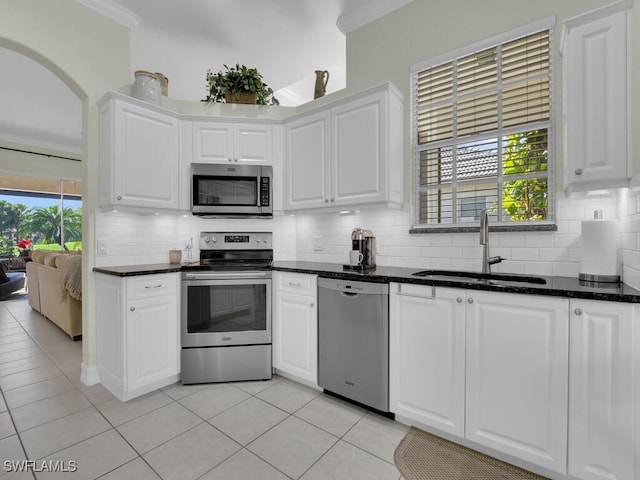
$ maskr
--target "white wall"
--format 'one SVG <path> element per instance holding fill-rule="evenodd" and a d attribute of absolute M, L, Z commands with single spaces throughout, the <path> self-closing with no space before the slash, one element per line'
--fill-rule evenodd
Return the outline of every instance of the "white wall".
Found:
<path fill-rule="evenodd" d="M 123 85 L 129 83 L 129 31 L 124 27 L 85 7 L 74 0 L 57 0 L 53 2 L 38 0 L 3 0 L 0 18 L 0 46 L 27 56 L 44 66 L 65 83 L 83 101 L 83 140 L 81 162 L 73 162 L 0 150 L 0 161 L 3 171 L 32 175 L 52 176 L 57 175 L 67 178 L 81 179 L 83 186 L 83 239 L 84 243 L 83 262 L 83 364 L 90 368 L 95 366 L 95 300 L 92 268 L 94 251 L 93 220 L 93 209 L 97 202 L 98 170 L 97 166 L 98 150 L 98 121 L 95 101 L 109 90 L 117 90 Z"/>
<path fill-rule="evenodd" d="M 378 249 L 377 264 L 383 266 L 394 266 L 421 269 L 443 269 L 481 271 L 482 248 L 479 244 L 478 233 L 434 234 L 409 235 L 410 215 L 405 211 L 382 210 L 341 217 L 334 214 L 297 216 L 297 261 L 323 261 L 347 264 L 351 230 L 355 227 L 369 228 L 376 235 Z M 580 272 L 581 250 L 581 219 L 593 218 L 593 210 L 601 209 L 605 218 L 617 218 L 616 196 L 612 195 L 596 199 L 578 196 L 569 199 L 563 196 L 558 201 L 558 232 L 490 233 L 490 254 L 504 256 L 507 260 L 492 267 L 491 271 L 575 277 Z M 323 245 L 323 252 L 313 251 L 314 237 L 319 237 Z"/>
<path fill-rule="evenodd" d="M 251 231 L 262 232 L 273 231 L 274 257 L 278 260 L 296 260 L 296 225 L 295 218 L 290 216 L 276 216 L 273 220 L 259 219 L 206 219 L 190 215 L 141 215 L 119 212 L 115 213 L 107 212 L 96 216 L 96 238 L 105 242 L 107 256 L 96 256 L 96 266 L 101 267 L 107 266 L 167 263 L 169 259 L 169 249 L 182 249 L 183 262 L 187 262 L 186 240 L 192 237 L 194 248 L 192 252 L 192 260 L 197 261 L 199 257 L 198 242 L 200 232 L 207 231 L 219 232 L 232 231 L 247 232 Z"/>

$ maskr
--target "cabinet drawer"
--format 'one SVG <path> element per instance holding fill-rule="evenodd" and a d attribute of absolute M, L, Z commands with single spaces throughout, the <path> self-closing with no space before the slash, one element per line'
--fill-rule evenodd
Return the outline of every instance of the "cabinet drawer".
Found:
<path fill-rule="evenodd" d="M 129 301 L 142 298 L 160 296 L 173 295 L 177 294 L 177 274 L 161 274 L 159 275 L 144 275 L 132 277 L 127 280 L 127 296 Z"/>
<path fill-rule="evenodd" d="M 317 276 L 313 275 L 277 272 L 276 273 L 276 292 L 287 292 L 317 298 Z"/>

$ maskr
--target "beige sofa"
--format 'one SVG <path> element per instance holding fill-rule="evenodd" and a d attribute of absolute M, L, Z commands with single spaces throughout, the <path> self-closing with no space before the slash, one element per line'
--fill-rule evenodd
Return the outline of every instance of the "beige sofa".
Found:
<path fill-rule="evenodd" d="M 75 340 L 80 339 L 82 335 L 82 312 L 81 293 L 77 278 L 70 283 L 73 275 L 80 276 L 81 257 L 77 254 L 57 251 L 37 250 L 31 253 L 32 261 L 26 264 L 28 296 L 30 306 L 53 322 Z"/>

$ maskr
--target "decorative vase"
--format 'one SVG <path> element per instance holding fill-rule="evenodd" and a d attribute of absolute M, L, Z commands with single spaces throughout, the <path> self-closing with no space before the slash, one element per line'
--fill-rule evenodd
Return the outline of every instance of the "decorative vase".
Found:
<path fill-rule="evenodd" d="M 154 73 L 157 75 L 160 82 L 161 90 L 161 94 L 164 96 L 168 96 L 168 77 L 167 77 L 163 74 L 159 72 Z"/>
<path fill-rule="evenodd" d="M 225 103 L 250 104 L 257 104 L 257 93 L 245 91 L 242 91 L 234 95 L 232 92 L 228 91 L 225 94 Z"/>
<path fill-rule="evenodd" d="M 324 96 L 326 93 L 326 86 L 328 82 L 329 78 L 329 72 L 325 70 L 315 70 L 316 78 L 314 92 L 314 99 Z"/>

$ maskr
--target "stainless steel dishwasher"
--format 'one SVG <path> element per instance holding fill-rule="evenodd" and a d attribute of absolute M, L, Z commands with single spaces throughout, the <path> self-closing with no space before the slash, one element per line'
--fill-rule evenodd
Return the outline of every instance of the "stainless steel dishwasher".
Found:
<path fill-rule="evenodd" d="M 389 332 L 388 311 L 388 284 L 318 278 L 318 383 L 323 389 L 384 412 L 389 412 L 388 336 Z"/>

